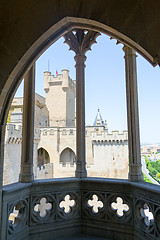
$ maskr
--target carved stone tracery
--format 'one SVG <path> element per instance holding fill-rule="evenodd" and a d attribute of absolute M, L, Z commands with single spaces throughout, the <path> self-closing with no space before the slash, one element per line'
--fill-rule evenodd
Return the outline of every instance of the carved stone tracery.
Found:
<path fill-rule="evenodd" d="M 69 50 L 70 50 L 74 51 L 76 55 L 85 55 L 85 53 L 89 50 L 91 50 L 91 46 L 95 43 L 97 43 L 96 40 L 96 39 L 100 34 L 99 32 L 91 31 L 92 30 L 79 29 L 75 29 L 69 32 L 64 35 L 65 41 L 63 42 L 68 44 L 70 48 Z"/>

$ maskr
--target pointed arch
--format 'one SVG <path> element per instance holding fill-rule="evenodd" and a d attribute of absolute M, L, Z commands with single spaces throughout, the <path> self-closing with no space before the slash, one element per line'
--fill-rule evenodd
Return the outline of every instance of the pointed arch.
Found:
<path fill-rule="evenodd" d="M 68 147 L 66 148 L 61 152 L 60 157 L 60 164 L 63 164 L 61 165 L 66 166 L 66 164 L 74 165 L 76 157 L 75 152 L 70 148 Z"/>
<path fill-rule="evenodd" d="M 49 154 L 45 149 L 41 147 L 41 149 L 40 147 L 37 151 L 37 167 L 40 167 L 44 165 L 45 164 L 50 163 L 50 158 Z"/>

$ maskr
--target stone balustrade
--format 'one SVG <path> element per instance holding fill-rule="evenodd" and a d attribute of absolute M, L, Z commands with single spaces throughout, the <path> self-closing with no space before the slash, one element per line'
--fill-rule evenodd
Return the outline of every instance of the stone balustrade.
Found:
<path fill-rule="evenodd" d="M 149 239 L 160 239 L 160 191 L 159 187 L 148 183 L 136 183 L 125 180 L 104 179 L 92 178 L 85 178 L 80 180 L 76 178 L 68 178 L 64 179 L 40 180 L 32 183 L 17 183 L 5 186 L 3 189 L 3 211 L 2 215 L 3 223 L 3 239 L 21 239 L 26 240 L 33 239 L 57 239 L 58 237 L 77 234 L 81 232 L 86 233 L 91 233 L 98 236 L 104 236 L 108 239 L 117 239 L 121 240 L 128 239 L 144 240 Z"/>

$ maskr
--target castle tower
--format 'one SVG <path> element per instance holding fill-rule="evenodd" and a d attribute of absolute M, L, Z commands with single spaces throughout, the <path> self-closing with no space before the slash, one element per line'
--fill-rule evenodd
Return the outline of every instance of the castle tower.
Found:
<path fill-rule="evenodd" d="M 46 93 L 46 105 L 48 109 L 49 113 L 49 122 L 50 126 L 63 127 L 75 127 L 75 85 L 76 87 L 75 81 L 72 80 L 69 76 L 69 71 L 67 70 L 62 70 L 62 74 L 58 74 L 57 76 L 51 75 L 51 72 L 48 71 L 44 72 L 44 89 Z"/>

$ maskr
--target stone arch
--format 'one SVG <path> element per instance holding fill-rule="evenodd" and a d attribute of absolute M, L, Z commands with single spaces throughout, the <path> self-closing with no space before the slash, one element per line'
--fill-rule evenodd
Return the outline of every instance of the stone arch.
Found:
<path fill-rule="evenodd" d="M 49 154 L 45 149 L 41 147 L 41 149 L 40 147 L 37 151 L 37 167 L 40 167 L 44 165 L 45 164 L 50 163 L 50 158 Z"/>
<path fill-rule="evenodd" d="M 59 162 L 60 160 L 60 164 L 63 164 L 61 165 L 66 166 L 66 164 L 74 165 L 75 161 L 76 161 L 76 157 L 75 152 L 70 148 L 68 147 L 66 148 L 61 152 Z"/>
<path fill-rule="evenodd" d="M 128 46 L 134 49 L 144 57 L 154 66 L 157 64 L 156 60 L 152 56 L 152 55 L 143 48 L 137 43 L 127 36 L 104 23 L 101 23 L 98 18 L 97 21 L 85 18 L 81 18 L 81 17 L 65 17 L 62 19 L 56 19 L 54 24 L 50 24 L 50 28 L 48 28 L 46 22 L 46 27 L 44 31 L 40 32 L 40 34 L 35 36 L 34 41 L 32 38 L 31 44 L 24 47 L 21 53 L 18 53 L 16 60 L 12 59 L 12 68 L 8 70 L 8 75 L 4 80 L 3 78 L 3 83 L 0 88 L 0 127 L 1 137 L 0 141 L 3 143 L 5 134 L 5 126 L 11 103 L 15 93 L 25 73 L 30 69 L 33 64 L 45 50 L 49 47 L 62 36 L 67 32 L 75 28 L 85 28 L 85 29 L 98 31 L 106 34 L 114 38 Z M 3 144 L 2 145 L 0 160 L 0 166 L 3 170 L 2 164 L 3 166 L 4 151 Z"/>
<path fill-rule="evenodd" d="M 14 95 L 24 75 L 30 68 L 35 61 L 40 57 L 43 52 L 47 49 L 62 36 L 67 32 L 75 28 L 85 28 L 89 30 L 93 30 L 101 32 L 116 39 L 120 42 L 134 49 L 150 62 L 154 66 L 157 64 L 151 55 L 143 48 L 141 46 L 125 35 L 111 27 L 97 21 L 83 18 L 73 17 L 65 17 L 59 21 L 51 27 L 38 38 L 28 49 L 22 57 L 14 68 L 6 82 L 3 88 L 4 89 L 0 89 L 3 94 L 0 95 L 0 102 L 4 105 L 0 111 L 1 115 L 1 123 L 5 124 L 8 114 L 10 105 Z"/>

